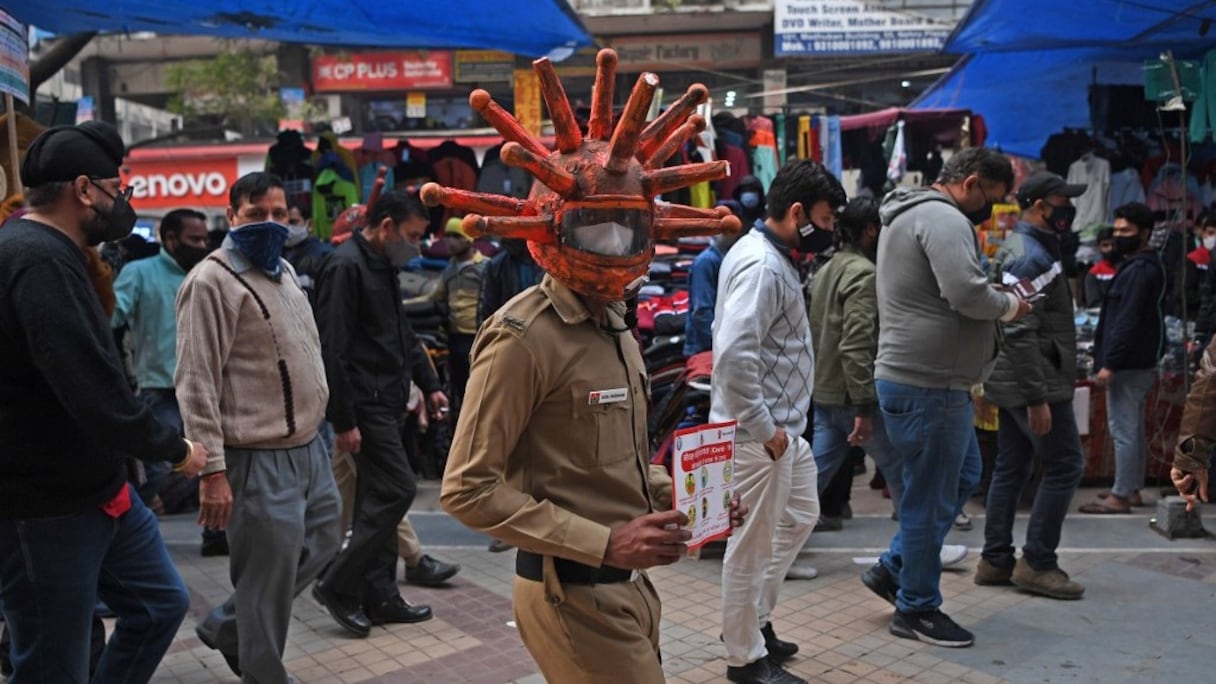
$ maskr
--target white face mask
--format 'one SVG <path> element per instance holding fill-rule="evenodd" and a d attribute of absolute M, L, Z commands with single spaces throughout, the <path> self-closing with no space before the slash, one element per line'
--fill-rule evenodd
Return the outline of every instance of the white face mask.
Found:
<path fill-rule="evenodd" d="M 1216 250 L 1216 236 L 1207 236 L 1202 239 L 1202 243 L 1204 248 L 1210 251 Z"/>
<path fill-rule="evenodd" d="M 634 231 L 630 228 L 618 223 L 601 223 L 595 225 L 583 226 L 573 229 L 572 233 L 583 250 L 596 254 L 615 257 L 632 256 L 634 252 Z"/>

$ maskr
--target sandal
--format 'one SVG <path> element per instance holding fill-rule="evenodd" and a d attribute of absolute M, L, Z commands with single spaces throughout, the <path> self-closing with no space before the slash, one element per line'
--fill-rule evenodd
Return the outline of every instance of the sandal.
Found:
<path fill-rule="evenodd" d="M 1101 500 L 1083 505 L 1078 508 L 1079 512 L 1089 514 L 1107 515 L 1116 514 L 1129 514 L 1131 511 L 1131 504 L 1125 499 L 1112 495 Z"/>
<path fill-rule="evenodd" d="M 1131 507 L 1143 507 L 1145 504 L 1139 491 L 1137 491 L 1126 499 Z M 1105 499 L 1112 496 L 1113 492 L 1109 490 L 1098 491 L 1097 495 L 1099 499 Z"/>

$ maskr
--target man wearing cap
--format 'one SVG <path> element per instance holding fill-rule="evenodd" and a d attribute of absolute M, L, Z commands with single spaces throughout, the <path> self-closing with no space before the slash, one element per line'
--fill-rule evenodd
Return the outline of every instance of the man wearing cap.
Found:
<path fill-rule="evenodd" d="M 131 456 L 148 463 L 169 461 L 177 471 L 193 478 L 207 461 L 207 448 L 184 439 L 135 397 L 129 388 L 98 286 L 110 282 L 87 268 L 89 249 L 129 235 L 137 218 L 118 175 L 126 147 L 113 127 L 100 121 L 45 130 L 29 147 L 21 171 L 30 212 L 0 230 L 0 383 L 0 596 L 12 638 L 12 682 L 89 682 L 90 625 L 98 598 L 113 609 L 119 620 L 91 681 L 146 682 L 151 678 L 189 608 L 189 595 L 162 542 L 155 517 L 126 483 L 126 459 Z"/>
<path fill-rule="evenodd" d="M 1080 599 L 1085 589 L 1059 568 L 1056 553 L 1065 516 L 1083 473 L 1083 454 L 1073 410 L 1074 383 L 1076 376 L 1076 335 L 1072 295 L 1061 262 L 1060 234 L 1070 230 L 1076 211 L 1069 200 L 1084 193 L 1086 185 L 1071 185 L 1055 174 L 1040 171 L 1024 181 L 1016 196 L 1022 211 L 1019 222 L 992 259 L 991 279 L 1027 298 L 1033 305 L 1026 317 L 1002 324 L 1005 339 L 992 374 L 985 384 L 985 397 L 999 408 L 998 453 L 987 500 L 985 543 L 974 581 L 980 585 L 1014 585 L 1029 592 L 1057 599 Z M 1041 463 L 1043 474 L 1036 493 L 1021 558 L 1015 561 L 1013 527 L 1018 501 L 1035 463 Z"/>
<path fill-rule="evenodd" d="M 460 407 L 469 374 L 469 357 L 478 328 L 478 302 L 487 259 L 473 244 L 461 225 L 461 218 L 450 218 L 445 227 L 445 236 L 450 258 L 449 264 L 440 275 L 436 288 L 427 296 L 422 298 L 446 303 L 448 310 L 449 380 L 451 397 L 455 410 L 454 415 L 459 415 Z"/>

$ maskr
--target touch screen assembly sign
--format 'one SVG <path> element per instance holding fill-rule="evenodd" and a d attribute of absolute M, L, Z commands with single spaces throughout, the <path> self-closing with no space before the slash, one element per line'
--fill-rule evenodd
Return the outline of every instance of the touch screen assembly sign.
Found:
<path fill-rule="evenodd" d="M 859 0 L 776 0 L 774 13 L 775 51 L 778 56 L 872 54 L 876 53 L 933 52 L 941 49 L 953 28 L 953 24 L 908 12 L 893 10 L 879 3 Z"/>

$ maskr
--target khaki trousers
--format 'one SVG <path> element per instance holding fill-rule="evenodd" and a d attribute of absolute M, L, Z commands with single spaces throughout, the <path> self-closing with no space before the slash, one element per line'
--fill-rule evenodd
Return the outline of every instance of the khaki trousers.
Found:
<path fill-rule="evenodd" d="M 356 479 L 357 473 L 356 466 L 351 454 L 335 449 L 332 462 L 333 475 L 342 499 L 342 528 L 344 535 L 350 528 L 354 512 Z M 406 563 L 407 567 L 414 567 L 421 561 L 423 554 L 420 541 L 406 516 L 397 527 L 398 554 Z"/>
<path fill-rule="evenodd" d="M 544 582 L 539 582 L 516 577 L 514 581 L 513 604 L 515 618 L 522 640 L 547 681 L 554 684 L 576 683 L 581 684 L 663 684 L 665 680 L 659 653 L 661 606 L 657 593 L 644 572 L 636 581 L 595 585 L 562 585 L 553 570 L 552 558 L 545 558 Z"/>

